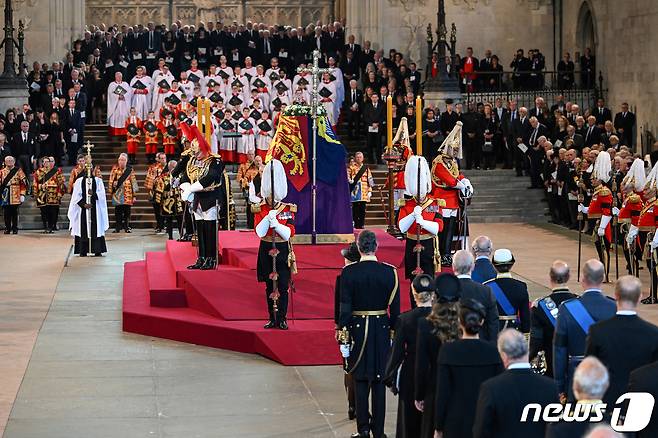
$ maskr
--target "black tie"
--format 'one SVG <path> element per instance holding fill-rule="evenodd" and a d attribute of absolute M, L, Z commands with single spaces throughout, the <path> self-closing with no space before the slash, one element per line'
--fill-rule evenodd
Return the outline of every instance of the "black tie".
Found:
<path fill-rule="evenodd" d="M 71 117 L 73 117 L 74 111 L 72 108 L 70 111 Z"/>

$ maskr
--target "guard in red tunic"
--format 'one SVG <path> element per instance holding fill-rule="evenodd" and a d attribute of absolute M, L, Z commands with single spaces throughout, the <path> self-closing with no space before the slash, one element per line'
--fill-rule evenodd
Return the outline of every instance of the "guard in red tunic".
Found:
<path fill-rule="evenodd" d="M 405 236 L 405 277 L 412 280 L 419 274 L 427 274 L 434 277 L 440 262 L 438 235 L 443 228 L 443 221 L 441 208 L 444 204 L 443 200 L 434 198 L 428 195 L 431 191 L 430 172 L 426 159 L 422 156 L 410 156 L 405 167 L 406 202 L 400 209 L 398 224 L 400 230 Z M 411 299 L 412 307 L 415 301 Z M 420 179 L 420 186 L 417 184 Z"/>
<path fill-rule="evenodd" d="M 126 120 L 125 124 L 127 140 L 126 141 L 127 152 L 129 160 L 129 164 L 136 164 L 136 155 L 140 141 L 142 125 L 142 120 L 137 116 L 136 107 L 131 107 L 129 116 Z"/>
<path fill-rule="evenodd" d="M 631 229 L 636 237 L 637 233 L 640 214 L 643 208 L 642 193 L 646 180 L 643 160 L 636 158 L 632 164 L 628 172 L 621 182 L 621 189 L 623 198 L 621 209 L 613 208 L 613 214 L 617 214 L 623 239 L 627 241 L 627 245 L 624 245 L 623 250 L 627 265 L 627 270 L 630 275 L 636 275 L 639 268 L 639 261 L 641 258 L 641 252 L 637 250 L 637 245 L 633 236 L 628 243 L 628 238 L 631 234 Z"/>
<path fill-rule="evenodd" d="M 263 201 L 258 205 L 251 207 L 254 214 L 255 232 L 261 240 L 257 260 L 257 281 L 266 283 L 266 298 L 269 316 L 269 322 L 263 327 L 267 329 L 276 328 L 288 330 L 287 320 L 288 291 L 291 275 L 295 270 L 294 263 L 294 256 L 290 242 L 295 233 L 294 221 L 297 208 L 295 204 L 287 204 L 280 201 L 287 196 L 287 180 L 284 168 L 280 161 L 273 159 L 264 167 L 261 185 L 261 194 Z"/>
<path fill-rule="evenodd" d="M 631 229 L 626 241 L 635 240 L 638 246 L 637 251 L 643 252 L 646 259 L 646 264 L 652 275 L 652 280 L 649 297 L 642 300 L 642 304 L 654 304 L 658 302 L 657 292 L 658 288 L 658 277 L 656 272 L 657 268 L 656 262 L 657 258 L 656 249 L 658 246 L 658 200 L 656 197 L 658 189 L 658 163 L 656 163 L 646 179 L 643 194 L 646 201 L 640 213 L 637 230 Z"/>
<path fill-rule="evenodd" d="M 473 196 L 473 187 L 468 179 L 460 172 L 457 160 L 462 158 L 462 151 L 461 136 L 462 122 L 457 121 L 456 125 L 444 141 L 439 149 L 439 155 L 433 160 L 431 173 L 432 177 L 432 197 L 444 200 L 445 206 L 442 210 L 444 224 L 443 231 L 439 237 L 441 254 L 441 266 L 452 266 L 452 245 L 454 232 L 458 225 L 458 219 L 461 219 L 461 227 L 467 227 L 467 222 L 463 214 L 463 208 L 460 213 L 460 202 L 465 202 Z"/>
<path fill-rule="evenodd" d="M 594 190 L 588 207 L 579 203 L 578 211 L 588 215 L 588 219 L 597 219 L 596 230 L 595 244 L 598 255 L 605 268 L 606 278 L 606 282 L 610 282 L 608 278 L 610 263 L 610 248 L 612 236 L 611 226 L 613 197 L 610 189 L 606 185 L 611 179 L 611 162 L 610 155 L 605 151 L 598 154 L 591 177 L 591 183 Z"/>
<path fill-rule="evenodd" d="M 158 128 L 162 134 L 163 140 L 164 153 L 169 156 L 173 156 L 176 155 L 176 146 L 180 137 L 179 131 L 173 118 L 173 112 L 167 111 L 163 111 L 164 119 L 159 122 Z"/>

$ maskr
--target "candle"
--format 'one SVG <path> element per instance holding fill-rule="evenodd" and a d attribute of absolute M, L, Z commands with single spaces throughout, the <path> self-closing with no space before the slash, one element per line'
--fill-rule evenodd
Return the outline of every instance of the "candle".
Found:
<path fill-rule="evenodd" d="M 209 99 L 204 99 L 205 111 L 205 135 L 206 141 L 210 147 L 211 144 L 211 132 L 212 128 L 211 109 L 211 103 Z"/>
<path fill-rule="evenodd" d="M 201 97 L 197 97 L 197 127 L 201 132 L 203 124 L 202 122 L 203 112 L 203 100 Z"/>
<path fill-rule="evenodd" d="M 392 96 L 389 95 L 386 100 L 387 110 L 387 150 L 390 151 L 392 150 L 393 130 L 393 121 Z"/>
<path fill-rule="evenodd" d="M 416 155 L 422 155 L 422 100 L 420 96 L 417 96 L 416 99 Z"/>

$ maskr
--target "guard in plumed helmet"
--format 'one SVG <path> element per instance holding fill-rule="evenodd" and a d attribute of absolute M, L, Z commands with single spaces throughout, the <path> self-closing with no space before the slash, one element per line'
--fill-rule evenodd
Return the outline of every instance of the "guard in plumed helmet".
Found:
<path fill-rule="evenodd" d="M 442 256 L 441 262 L 442 266 L 452 266 L 452 249 L 453 237 L 456 229 L 465 230 L 468 225 L 464 214 L 465 204 L 469 202 L 474 192 L 473 187 L 470 182 L 459 170 L 458 159 L 462 159 L 462 142 L 461 138 L 462 122 L 458 121 L 439 149 L 439 155 L 433 160 L 431 172 L 432 180 L 432 196 L 445 201 L 445 206 L 442 210 L 444 225 L 440 238 L 440 248 Z"/>
<path fill-rule="evenodd" d="M 621 182 L 622 203 L 620 209 L 613 208 L 612 212 L 618 216 L 618 222 L 620 223 L 621 241 L 627 243 L 623 246 L 623 250 L 627 265 L 627 270 L 630 275 L 637 275 L 639 270 L 639 262 L 642 258 L 642 254 L 638 247 L 635 237 L 638 233 L 638 228 L 639 218 L 643 208 L 643 204 L 642 193 L 646 182 L 646 178 L 643 160 L 636 158 L 633 162 L 628 172 Z"/>
<path fill-rule="evenodd" d="M 643 192 L 645 202 L 640 214 L 638 221 L 638 230 L 634 233 L 638 238 L 638 249 L 644 253 L 644 257 L 652 279 L 649 297 L 642 300 L 642 304 L 654 304 L 658 302 L 657 292 L 658 288 L 658 281 L 657 268 L 658 254 L 656 254 L 658 246 L 658 200 L 657 196 L 658 190 L 658 163 L 656 163 L 647 177 Z M 634 236 L 629 232 L 629 237 L 634 240 Z"/>
<path fill-rule="evenodd" d="M 220 199 L 222 191 L 224 164 L 219 156 L 211 153 L 210 146 L 196 126 L 190 127 L 192 148 L 194 155 L 190 155 L 186 160 L 185 169 L 181 176 L 180 182 L 181 196 L 182 200 L 190 203 L 196 225 L 198 240 L 198 257 L 196 262 L 187 269 L 198 269 L 205 270 L 216 269 L 218 251 L 217 247 L 218 227 L 217 221 L 219 217 Z"/>
<path fill-rule="evenodd" d="M 508 249 L 499 249 L 495 251 L 492 262 L 495 268 L 498 273 L 495 279 L 484 282 L 483 284 L 489 286 L 494 294 L 497 302 L 500 322 L 500 331 L 509 327 L 514 328 L 522 333 L 529 338 L 531 324 L 529 296 L 526 283 L 512 277 L 511 270 L 515 262 L 512 252 Z"/>
<path fill-rule="evenodd" d="M 611 181 L 611 162 L 610 155 L 604 151 L 598 154 L 594 166 L 591 177 L 591 183 L 594 189 L 589 206 L 584 206 L 581 202 L 578 207 L 578 211 L 588 215 L 588 219 L 596 219 L 595 234 L 595 246 L 599 257 L 605 268 L 605 281 L 609 282 L 608 276 L 610 265 L 610 247 L 612 239 L 611 221 L 612 217 L 613 198 L 611 190 L 606 185 Z"/>
<path fill-rule="evenodd" d="M 410 438 L 419 436 L 422 420 L 422 413 L 416 407 L 414 401 L 415 364 L 417 339 L 417 329 L 420 320 L 427 318 L 431 311 L 435 285 L 433 276 L 421 273 L 412 280 L 412 294 L 417 307 L 400 315 L 397 322 L 390 356 L 386 368 L 384 381 L 387 386 L 397 392 L 398 398 L 398 408 L 396 432 L 395 437 Z"/>
<path fill-rule="evenodd" d="M 405 194 L 406 200 L 399 213 L 398 227 L 405 236 L 405 277 L 411 279 L 422 273 L 432 276 L 436 273 L 440 260 L 438 236 L 443 228 L 442 208 L 444 204 L 443 200 L 430 197 L 431 187 L 430 172 L 426 159 L 422 156 L 410 156 L 405 167 Z M 416 305 L 411 293 L 412 308 Z"/>
<path fill-rule="evenodd" d="M 287 320 L 288 294 L 291 272 L 295 272 L 295 260 L 290 239 L 295 235 L 295 215 L 297 211 L 297 205 L 281 202 L 287 196 L 288 188 L 286 175 L 283 165 L 279 160 L 271 159 L 266 165 L 263 171 L 261 185 L 261 196 L 263 200 L 260 204 L 251 206 L 254 217 L 255 231 L 260 240 L 257 262 L 257 273 L 258 281 L 266 283 L 266 297 L 269 320 L 264 329 L 278 328 L 284 330 L 288 329 Z"/>

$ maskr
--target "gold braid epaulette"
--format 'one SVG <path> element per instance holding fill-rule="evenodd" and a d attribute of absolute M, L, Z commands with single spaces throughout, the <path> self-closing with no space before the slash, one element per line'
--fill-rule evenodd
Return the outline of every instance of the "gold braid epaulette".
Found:
<path fill-rule="evenodd" d="M 629 195 L 628 195 L 627 199 L 630 204 L 636 204 L 641 202 L 641 198 L 637 193 L 633 193 Z"/>

